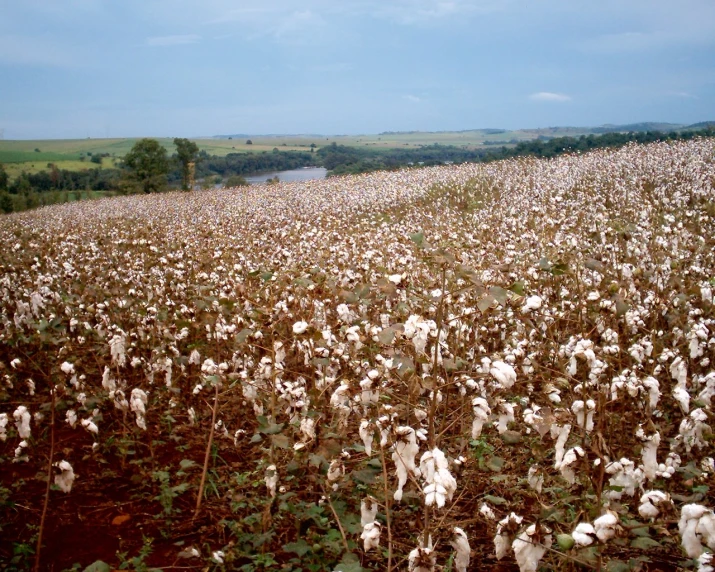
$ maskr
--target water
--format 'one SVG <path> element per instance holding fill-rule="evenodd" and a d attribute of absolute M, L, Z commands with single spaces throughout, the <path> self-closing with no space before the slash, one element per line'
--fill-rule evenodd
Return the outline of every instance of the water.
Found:
<path fill-rule="evenodd" d="M 246 181 L 251 184 L 259 184 L 264 183 L 269 179 L 276 177 L 282 182 L 291 182 L 312 180 L 325 178 L 327 173 L 327 169 L 320 167 L 308 167 L 298 169 L 275 172 L 270 172 L 252 176 L 245 177 Z"/>

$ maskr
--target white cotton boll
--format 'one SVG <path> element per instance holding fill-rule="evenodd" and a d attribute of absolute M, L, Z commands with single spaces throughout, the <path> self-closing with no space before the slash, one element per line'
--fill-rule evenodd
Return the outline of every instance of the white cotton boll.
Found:
<path fill-rule="evenodd" d="M 65 493 L 70 493 L 74 480 L 76 476 L 70 463 L 64 460 L 54 465 L 59 468 L 61 472 L 60 474 L 55 476 L 54 481 L 57 486 Z"/>
<path fill-rule="evenodd" d="M 436 562 L 436 558 L 431 547 L 418 547 L 411 551 L 408 556 L 408 572 L 434 572 Z"/>
<path fill-rule="evenodd" d="M 292 328 L 294 334 L 299 335 L 303 333 L 307 330 L 308 326 L 308 323 L 304 321 L 299 321 L 295 323 L 294 323 Z"/>
<path fill-rule="evenodd" d="M 515 421 L 514 408 L 514 404 L 506 402 L 502 402 L 499 406 L 499 414 L 497 428 L 498 433 L 502 434 L 506 432 L 508 428 L 508 424 Z"/>
<path fill-rule="evenodd" d="M 30 420 L 31 422 L 31 415 L 25 406 L 21 405 L 14 411 L 13 416 L 15 420 L 18 434 L 21 439 L 26 439 L 30 437 L 31 433 Z"/>
<path fill-rule="evenodd" d="M 13 369 L 17 369 L 18 366 L 21 365 L 21 360 L 18 358 L 13 358 L 15 359 L 11 360 L 10 365 L 12 368 Z"/>
<path fill-rule="evenodd" d="M 680 386 L 676 386 L 673 390 L 672 394 L 675 399 L 679 404 L 684 413 L 688 414 L 689 410 L 690 400 L 690 396 L 688 392 L 685 388 Z"/>
<path fill-rule="evenodd" d="M 682 440 L 688 453 L 694 448 L 703 448 L 708 446 L 703 434 L 710 431 L 710 426 L 706 423 L 707 415 L 702 409 L 695 409 L 690 415 L 681 421 L 679 428 L 679 437 L 682 437 Z"/>
<path fill-rule="evenodd" d="M 486 400 L 481 397 L 477 397 L 472 400 L 473 412 L 475 416 L 472 426 L 472 439 L 478 439 L 481 434 L 483 426 L 488 420 L 491 414 L 491 410 Z"/>
<path fill-rule="evenodd" d="M 126 362 L 126 338 L 124 335 L 116 334 L 109 340 L 111 359 L 111 363 L 123 368 Z"/>
<path fill-rule="evenodd" d="M 669 494 L 665 492 L 657 490 L 653 490 L 647 492 L 640 497 L 640 505 L 638 511 L 640 515 L 644 518 L 654 519 L 659 515 L 661 511 L 673 505 Z"/>
<path fill-rule="evenodd" d="M 137 426 L 146 431 L 146 422 L 145 420 L 146 406 L 148 399 L 147 393 L 138 388 L 134 388 L 131 393 L 130 402 L 131 409 L 136 415 L 136 422 Z"/>
<path fill-rule="evenodd" d="M 582 448 L 577 445 L 576 447 L 569 449 L 565 454 L 559 468 L 562 477 L 571 485 L 575 483 L 575 466 L 580 457 L 584 457 L 584 452 Z"/>
<path fill-rule="evenodd" d="M 534 310 L 540 309 L 543 303 L 543 301 L 541 297 L 537 295 L 532 295 L 526 299 L 524 304 L 522 307 L 522 313 L 528 313 Z"/>
<path fill-rule="evenodd" d="M 589 523 L 579 523 L 574 530 L 571 535 L 574 541 L 575 546 L 582 547 L 590 546 L 594 541 L 596 537 L 596 532 L 594 526 Z"/>
<path fill-rule="evenodd" d="M 72 375 L 76 372 L 75 371 L 74 365 L 68 362 L 63 362 L 60 367 L 61 371 L 64 373 L 68 375 Z"/>
<path fill-rule="evenodd" d="M 704 549 L 701 543 L 701 537 L 698 531 L 699 524 L 701 519 L 708 514 L 712 515 L 712 511 L 704 506 L 692 503 L 684 505 L 681 510 L 681 517 L 678 523 L 679 532 L 681 536 L 681 543 L 684 549 L 690 558 L 698 558 Z M 715 536 L 712 540 L 715 542 Z"/>
<path fill-rule="evenodd" d="M 197 349 L 193 349 L 189 356 L 188 363 L 191 365 L 199 365 L 201 362 L 201 356 Z"/>
<path fill-rule="evenodd" d="M 435 504 L 440 508 L 444 507 L 447 496 L 447 492 L 444 486 L 436 482 L 432 482 L 425 487 L 423 491 L 425 495 L 425 505 L 428 506 Z"/>
<path fill-rule="evenodd" d="M 66 422 L 69 424 L 71 428 L 75 428 L 77 421 L 77 415 L 75 411 L 70 409 L 66 413 L 65 418 L 66 416 Z"/>
<path fill-rule="evenodd" d="M 528 472 L 527 481 L 530 487 L 536 491 L 537 493 L 541 493 L 543 485 L 544 480 L 544 476 L 538 464 L 536 464 L 531 466 Z"/>
<path fill-rule="evenodd" d="M 643 441 L 642 453 L 643 471 L 647 479 L 652 480 L 656 478 L 658 468 L 657 457 L 657 450 L 661 440 L 660 434 L 656 431 L 653 435 L 647 437 L 641 426 L 639 427 L 636 433 L 636 437 Z"/>
<path fill-rule="evenodd" d="M 315 419 L 308 417 L 302 417 L 300 425 L 300 432 L 302 433 L 302 437 L 305 441 L 309 441 L 314 440 L 316 436 L 315 423 Z"/>
<path fill-rule="evenodd" d="M 708 547 L 711 550 L 715 550 L 715 515 L 711 509 L 699 518 L 696 529 L 696 533 Z"/>
<path fill-rule="evenodd" d="M 98 434 L 98 428 L 96 424 L 90 419 L 89 418 L 81 421 L 81 425 L 91 433 L 96 434 Z"/>
<path fill-rule="evenodd" d="M 364 527 L 369 523 L 374 522 L 378 511 L 378 504 L 376 499 L 372 496 L 368 496 L 361 500 L 361 526 Z"/>
<path fill-rule="evenodd" d="M 343 476 L 345 472 L 344 466 L 341 460 L 335 459 L 331 461 L 327 474 L 327 480 L 329 484 L 332 484 L 334 490 L 337 490 L 338 487 L 337 483 Z"/>
<path fill-rule="evenodd" d="M 521 572 L 536 572 L 540 562 L 547 550 L 552 544 L 551 530 L 542 525 L 532 524 L 513 541 L 512 545 L 517 563 Z"/>
<path fill-rule="evenodd" d="M 450 543 L 455 551 L 454 564 L 456 572 L 467 572 L 470 560 L 470 547 L 466 533 L 460 527 L 455 527 L 453 530 L 453 535 Z"/>
<path fill-rule="evenodd" d="M 371 425 L 367 419 L 363 419 L 360 424 L 359 429 L 359 435 L 362 441 L 367 455 L 372 456 L 373 431 L 371 429 Z"/>
<path fill-rule="evenodd" d="M 655 410 L 661 397 L 661 393 L 659 387 L 659 382 L 653 377 L 649 376 L 642 381 L 642 385 L 645 387 L 648 392 L 649 398 L 649 405 L 651 410 Z"/>
<path fill-rule="evenodd" d="M 576 416 L 577 426 L 584 429 L 587 433 L 592 431 L 594 426 L 593 418 L 595 410 L 595 403 L 592 399 L 585 402 L 581 400 L 578 400 L 573 402 L 571 410 Z"/>
<path fill-rule="evenodd" d="M 496 515 L 491 507 L 485 502 L 480 506 L 479 513 L 489 520 L 496 520 Z"/>
<path fill-rule="evenodd" d="M 698 558 L 698 563 L 697 572 L 715 572 L 715 568 L 710 565 L 713 557 L 712 553 L 703 552 Z"/>
<path fill-rule="evenodd" d="M 513 539 L 515 536 L 523 519 L 524 518 L 512 512 L 498 523 L 496 533 L 494 540 L 496 554 L 496 558 L 500 560 L 507 555 Z"/>
<path fill-rule="evenodd" d="M 562 427 L 556 425 L 552 425 L 551 430 L 552 438 L 555 432 L 558 437 L 555 444 L 554 469 L 558 470 L 560 467 L 564 457 L 565 451 L 565 445 L 571 430 L 571 424 L 567 424 Z"/>
<path fill-rule="evenodd" d="M 413 412 L 415 417 L 417 421 L 421 423 L 422 422 L 428 417 L 428 413 L 424 410 L 419 408 L 415 408 Z"/>
<path fill-rule="evenodd" d="M 224 564 L 225 553 L 223 551 L 219 550 L 218 551 L 214 551 L 212 554 L 212 558 L 216 564 Z"/>
<path fill-rule="evenodd" d="M 272 498 L 276 496 L 276 488 L 278 481 L 278 476 L 277 469 L 275 464 L 272 464 L 267 467 L 264 480 L 269 494 Z"/>
<path fill-rule="evenodd" d="M 600 542 L 604 543 L 615 537 L 620 527 L 617 514 L 613 511 L 609 510 L 603 515 L 596 519 L 593 524 L 596 535 Z"/>
<path fill-rule="evenodd" d="M 6 441 L 7 437 L 7 426 L 9 423 L 9 416 L 5 413 L 0 413 L 0 441 Z"/>
<path fill-rule="evenodd" d="M 510 389 L 516 381 L 516 373 L 512 366 L 502 361 L 494 361 L 491 365 L 489 372 L 496 381 L 505 389 Z"/>
<path fill-rule="evenodd" d="M 396 501 L 401 501 L 404 487 L 407 481 L 408 473 L 412 473 L 419 476 L 420 473 L 415 464 L 415 459 L 419 449 L 415 432 L 410 426 L 399 426 L 395 431 L 396 437 L 396 441 L 393 448 L 392 458 L 395 465 L 396 475 L 398 479 L 398 486 L 393 496 Z"/>
<path fill-rule="evenodd" d="M 367 552 L 372 549 L 375 549 L 379 547 L 381 528 L 381 524 L 378 522 L 370 522 L 363 525 L 363 530 L 360 537 L 364 542 L 364 551 Z"/>
<path fill-rule="evenodd" d="M 395 285 L 399 285 L 402 280 L 402 276 L 399 274 L 391 274 L 393 275 L 389 275 L 388 280 Z"/>
<path fill-rule="evenodd" d="M 24 449 L 30 446 L 26 440 L 21 440 L 14 452 L 14 462 L 25 462 L 29 461 L 29 457 L 23 454 Z"/>

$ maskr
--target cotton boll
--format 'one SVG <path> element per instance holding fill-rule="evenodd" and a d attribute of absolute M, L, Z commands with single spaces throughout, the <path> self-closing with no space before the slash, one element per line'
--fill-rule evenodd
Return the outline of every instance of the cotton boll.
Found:
<path fill-rule="evenodd" d="M 71 409 L 66 411 L 66 415 L 65 415 L 67 423 L 69 424 L 71 428 L 75 428 L 77 421 L 77 415 L 75 411 Z"/>
<path fill-rule="evenodd" d="M 553 541 L 550 529 L 542 525 L 532 524 L 513 541 L 512 545 L 517 563 L 521 572 L 536 572 L 540 562 L 547 550 L 551 546 Z"/>
<path fill-rule="evenodd" d="M 75 373 L 75 370 L 74 365 L 68 362 L 63 362 L 60 367 L 61 371 L 66 374 L 71 375 Z"/>
<path fill-rule="evenodd" d="M 690 396 L 686 388 L 680 386 L 676 386 L 673 390 L 672 394 L 675 399 L 679 404 L 684 413 L 688 414 L 689 410 L 690 400 Z"/>
<path fill-rule="evenodd" d="M 415 464 L 415 458 L 419 450 L 415 430 L 408 426 L 400 426 L 395 430 L 396 438 L 396 442 L 393 448 L 392 459 L 395 464 L 396 474 L 398 481 L 398 487 L 394 494 L 394 500 L 401 501 L 404 487 L 407 481 L 408 473 L 419 475 L 419 470 Z"/>
<path fill-rule="evenodd" d="M 481 397 L 477 397 L 472 400 L 473 412 L 475 416 L 472 426 L 472 439 L 478 439 L 481 434 L 483 426 L 488 420 L 491 414 L 491 410 L 486 400 Z"/>
<path fill-rule="evenodd" d="M 491 365 L 489 372 L 503 389 L 510 389 L 516 381 L 516 372 L 510 365 L 502 361 L 494 361 Z"/>
<path fill-rule="evenodd" d="M 537 295 L 532 295 L 526 299 L 525 303 L 522 307 L 522 313 L 528 313 L 534 310 L 540 309 L 543 303 L 543 301 L 541 297 Z"/>
<path fill-rule="evenodd" d="M 575 481 L 575 466 L 580 458 L 584 457 L 584 452 L 582 448 L 578 446 L 569 449 L 565 454 L 559 468 L 562 476 L 570 485 L 573 485 Z"/>
<path fill-rule="evenodd" d="M 524 518 L 512 512 L 498 523 L 496 533 L 494 540 L 496 554 L 496 558 L 500 560 L 508 554 L 509 549 L 523 519 Z"/>
<path fill-rule="evenodd" d="M 55 476 L 54 482 L 63 492 L 68 493 L 70 492 L 75 478 L 76 476 L 70 463 L 64 460 L 54 465 L 59 468 L 61 472 L 60 474 Z"/>
<path fill-rule="evenodd" d="M 604 543 L 616 536 L 620 529 L 618 517 L 614 511 L 609 510 L 603 515 L 596 519 L 593 524 L 596 535 L 600 542 Z"/>
<path fill-rule="evenodd" d="M 575 546 L 582 547 L 590 546 L 594 541 L 596 537 L 596 531 L 593 525 L 589 523 L 579 523 L 574 530 L 571 535 L 574 541 Z"/>
<path fill-rule="evenodd" d="M 703 547 L 701 543 L 702 538 L 698 531 L 700 520 L 708 514 L 712 515 L 712 511 L 704 506 L 696 504 L 685 504 L 681 510 L 681 517 L 678 523 L 679 532 L 681 536 L 681 543 L 684 549 L 690 558 L 698 558 L 703 551 Z M 715 537 L 711 540 L 715 541 Z"/>
<path fill-rule="evenodd" d="M 7 437 L 7 426 L 9 422 L 9 416 L 5 413 L 0 413 L 0 441 L 6 441 Z"/>
<path fill-rule="evenodd" d="M 528 472 L 527 481 L 530 487 L 536 491 L 537 493 L 541 493 L 543 485 L 544 480 L 544 476 L 542 471 L 538 464 L 536 464 L 531 466 Z"/>
<path fill-rule="evenodd" d="M 453 535 L 450 543 L 455 551 L 454 564 L 456 572 L 467 572 L 470 560 L 470 547 L 466 533 L 460 527 L 455 527 L 453 530 Z"/>
<path fill-rule="evenodd" d="M 657 451 L 661 438 L 659 432 L 656 431 L 653 435 L 647 436 L 641 427 L 639 427 L 635 436 L 643 442 L 642 453 L 643 467 L 643 471 L 647 479 L 651 480 L 655 479 L 658 467 L 657 458 Z"/>
<path fill-rule="evenodd" d="M 136 415 L 136 422 L 137 426 L 146 431 L 146 424 L 145 417 L 146 409 L 145 407 L 148 401 L 148 397 L 145 391 L 138 388 L 134 388 L 131 393 L 130 400 L 131 409 Z"/>
<path fill-rule="evenodd" d="M 554 463 L 554 469 L 559 470 L 565 454 L 565 445 L 571 430 L 571 425 L 567 424 L 562 427 L 554 424 L 551 428 L 552 439 L 555 435 L 556 437 Z"/>
<path fill-rule="evenodd" d="M 657 490 L 649 491 L 642 495 L 640 499 L 640 505 L 638 511 L 640 515 L 644 518 L 654 519 L 659 515 L 662 510 L 672 507 L 672 502 L 669 494 L 665 492 Z"/>
<path fill-rule="evenodd" d="M 81 425 L 90 432 L 94 434 L 98 434 L 98 428 L 96 424 L 92 421 L 93 420 L 89 418 L 81 421 Z"/>
<path fill-rule="evenodd" d="M 485 502 L 480 506 L 479 513 L 481 514 L 486 518 L 489 520 L 496 520 L 496 516 L 492 508 Z"/>
<path fill-rule="evenodd" d="M 335 458 L 330 464 L 327 474 L 327 479 L 329 484 L 332 484 L 333 489 L 337 490 L 338 486 L 337 482 L 344 476 L 345 470 L 344 466 L 341 460 Z"/>
<path fill-rule="evenodd" d="M 275 464 L 272 464 L 267 467 L 264 480 L 269 494 L 272 498 L 276 496 L 276 488 L 278 481 L 278 476 L 277 469 Z"/>
<path fill-rule="evenodd" d="M 364 542 L 364 551 L 367 552 L 372 549 L 375 549 L 379 547 L 379 543 L 381 530 L 381 523 L 372 521 L 363 525 L 363 530 L 360 537 Z"/>
<path fill-rule="evenodd" d="M 436 558 L 431 547 L 417 547 L 410 552 L 408 556 L 408 572 L 434 572 L 436 562 Z"/>
<path fill-rule="evenodd" d="M 31 434 L 31 426 L 30 428 L 31 415 L 25 406 L 22 405 L 17 407 L 13 414 L 16 424 L 18 434 L 21 439 L 28 439 Z"/>
<path fill-rule="evenodd" d="M 375 521 L 376 516 L 378 511 L 378 504 L 376 499 L 372 496 L 368 496 L 361 500 L 361 526 L 364 527 L 369 523 Z"/>
<path fill-rule="evenodd" d="M 713 557 L 712 553 L 703 552 L 698 558 L 698 563 L 697 572 L 715 572 L 715 568 L 710 565 Z"/>

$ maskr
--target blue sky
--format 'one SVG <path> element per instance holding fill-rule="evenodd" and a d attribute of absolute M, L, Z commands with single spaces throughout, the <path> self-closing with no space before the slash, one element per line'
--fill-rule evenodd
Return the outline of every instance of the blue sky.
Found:
<path fill-rule="evenodd" d="M 404 130 L 457 130 L 492 127 L 517 128 L 653 121 L 686 123 L 715 119 L 715 1 L 706 0 L 301 0 L 0 0 L 0 124 L 6 139 L 147 136 L 198 136 L 234 133 L 261 134 L 277 133 L 352 134 Z"/>

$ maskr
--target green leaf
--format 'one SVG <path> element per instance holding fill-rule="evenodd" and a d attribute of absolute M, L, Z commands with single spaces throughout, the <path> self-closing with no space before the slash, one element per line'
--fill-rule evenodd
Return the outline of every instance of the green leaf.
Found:
<path fill-rule="evenodd" d="M 86 567 L 83 572 L 110 572 L 111 568 L 108 564 L 100 560 L 98 560 Z"/>
<path fill-rule="evenodd" d="M 290 439 L 286 435 L 280 434 L 272 434 L 271 437 L 272 444 L 282 449 L 290 449 L 291 447 Z"/>
<path fill-rule="evenodd" d="M 490 295 L 487 295 L 479 300 L 477 303 L 477 306 L 480 312 L 484 313 L 488 310 L 496 305 L 496 301 L 494 297 Z"/>
<path fill-rule="evenodd" d="M 189 459 L 184 459 L 180 461 L 180 467 L 182 470 L 186 470 L 193 467 L 194 466 L 198 464 L 194 461 Z"/>
<path fill-rule="evenodd" d="M 418 233 L 412 234 L 410 236 L 410 240 L 415 243 L 418 247 L 422 246 L 424 242 L 424 235 L 423 231 Z"/>
<path fill-rule="evenodd" d="M 395 337 L 396 332 L 393 328 L 389 327 L 380 332 L 378 335 L 378 339 L 381 344 L 387 345 L 391 345 Z"/>
<path fill-rule="evenodd" d="M 360 563 L 358 556 L 353 553 L 347 552 L 343 557 L 338 565 L 334 568 L 333 572 L 363 572 L 363 569 Z"/>
<path fill-rule="evenodd" d="M 273 435 L 277 434 L 281 432 L 284 426 L 284 424 L 267 423 L 269 424 L 263 426 L 259 426 L 258 430 L 262 433 L 268 435 Z"/>
<path fill-rule="evenodd" d="M 508 291 L 502 288 L 497 286 L 489 287 L 489 292 L 491 296 L 503 306 L 505 306 L 508 298 Z"/>
<path fill-rule="evenodd" d="M 509 290 L 520 296 L 523 296 L 525 288 L 524 282 L 522 281 L 515 281 L 509 288 Z"/>
<path fill-rule="evenodd" d="M 633 548 L 644 550 L 648 550 L 652 548 L 661 547 L 661 544 L 651 538 L 644 536 L 640 536 L 631 541 L 630 546 Z"/>
<path fill-rule="evenodd" d="M 523 439 L 522 435 L 518 431 L 508 430 L 501 434 L 501 439 L 507 444 L 515 444 L 520 443 Z"/>
<path fill-rule="evenodd" d="M 496 456 L 490 458 L 486 465 L 489 469 L 495 472 L 500 472 L 503 467 L 505 462 L 503 458 Z"/>
<path fill-rule="evenodd" d="M 585 267 L 603 274 L 606 272 L 606 268 L 603 263 L 593 258 L 588 258 L 585 262 Z"/>
<path fill-rule="evenodd" d="M 289 543 L 283 545 L 283 549 L 287 552 L 292 552 L 296 554 L 300 557 L 302 557 L 309 552 L 313 548 L 302 538 L 297 541 Z"/>
<path fill-rule="evenodd" d="M 359 483 L 368 484 L 372 484 L 380 473 L 377 471 L 369 469 L 363 469 L 359 470 L 351 471 L 350 475 L 353 480 Z"/>
<path fill-rule="evenodd" d="M 634 569 L 627 563 L 622 561 L 616 560 L 612 560 L 607 563 L 606 568 L 607 572 L 629 572 Z"/>

